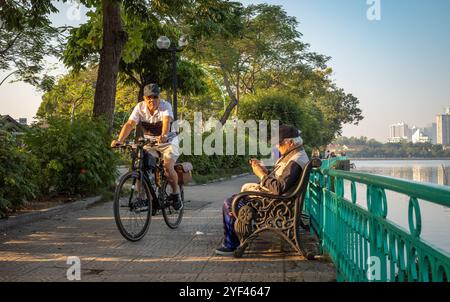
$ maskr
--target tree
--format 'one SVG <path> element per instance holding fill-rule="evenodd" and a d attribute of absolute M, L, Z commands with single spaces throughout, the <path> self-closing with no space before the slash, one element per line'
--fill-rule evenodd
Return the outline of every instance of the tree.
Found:
<path fill-rule="evenodd" d="M 138 101 L 142 100 L 143 89 L 145 85 L 151 82 L 157 82 L 165 89 L 169 90 L 172 82 L 171 75 L 167 62 L 167 55 L 160 52 L 156 47 L 155 42 L 160 35 L 166 34 L 176 41 L 180 34 L 176 29 L 185 30 L 196 35 L 206 35 L 216 28 L 225 7 L 229 6 L 228 1 L 216 0 L 193 0 L 189 1 L 171 0 L 159 1 L 153 1 L 146 6 L 146 1 L 124 1 L 121 17 L 123 22 L 123 31 L 127 33 L 128 41 L 123 46 L 123 50 L 121 58 L 114 56 L 119 62 L 118 68 L 121 80 L 135 84 L 139 89 Z M 95 12 L 89 13 L 89 19 L 87 23 L 72 31 L 64 55 L 65 64 L 77 71 L 98 60 L 98 52 L 105 50 L 104 43 L 95 38 L 105 30 L 98 24 L 103 20 L 103 28 L 105 21 L 103 9 L 97 8 Z M 204 92 L 206 85 L 203 79 L 204 75 L 201 66 L 183 58 L 179 58 L 178 79 L 181 93 L 185 95 Z M 94 111 L 98 108 L 105 108 L 112 111 L 114 107 L 113 100 L 107 101 L 97 96 L 101 92 L 96 92 L 96 102 L 100 107 L 94 106 Z M 102 60 L 100 55 L 99 78 L 96 91 L 107 89 L 111 92 L 113 87 L 103 87 L 99 84 Z M 116 70 L 108 70 L 107 74 L 114 76 Z M 106 115 L 110 121 L 111 112 Z M 203 27 L 206 23 L 211 26 Z"/>
<path fill-rule="evenodd" d="M 47 120 L 53 117 L 75 120 L 79 118 L 87 116 L 92 117 L 93 113 L 95 86 L 94 88 L 98 72 L 97 68 L 91 68 L 77 73 L 70 73 L 61 77 L 53 87 L 52 89 L 44 94 L 36 116 L 41 120 Z M 137 90 L 134 86 L 119 82 L 117 86 L 116 97 L 114 129 L 121 127 L 130 114 L 136 103 L 136 98 Z"/>
<path fill-rule="evenodd" d="M 293 72 L 302 73 L 306 75 L 312 74 L 312 70 L 326 68 L 325 64 L 328 58 L 308 51 L 308 45 L 300 40 L 301 35 L 296 28 L 298 24 L 295 18 L 288 16 L 284 10 L 279 6 L 260 4 L 234 10 L 234 18 L 229 18 L 235 23 L 232 34 L 224 37 L 221 32 L 214 37 L 203 40 L 196 49 L 195 56 L 202 60 L 206 61 L 210 68 L 222 76 L 224 84 L 231 100 L 229 105 L 222 118 L 222 123 L 226 122 L 233 109 L 237 106 L 243 94 L 256 94 L 259 89 L 285 88 L 289 85 L 284 80 L 292 77 Z"/>
<path fill-rule="evenodd" d="M 53 88 L 43 95 L 41 104 L 36 115 L 41 119 L 47 119 L 52 116 L 63 117 L 68 117 L 72 122 L 78 115 L 90 115 L 93 107 L 93 99 L 95 90 L 94 85 L 96 81 L 97 69 L 91 69 L 78 74 L 70 73 L 62 77 Z"/>
<path fill-rule="evenodd" d="M 117 79 L 119 70 L 119 66 L 123 50 L 128 38 L 127 32 L 123 29 L 122 18 L 122 10 L 135 14 L 144 14 L 146 1 L 142 0 L 129 1 L 115 0 L 102 0 L 100 4 L 98 1 L 84 0 L 83 3 L 95 8 L 96 12 L 88 14 L 92 18 L 97 18 L 101 15 L 101 27 L 94 22 L 83 25 L 78 28 L 71 31 L 71 36 L 64 54 L 64 63 L 78 71 L 83 65 L 75 60 L 81 56 L 86 56 L 90 58 L 99 54 L 98 74 L 94 98 L 93 117 L 105 119 L 112 129 L 114 118 L 115 97 L 117 85 Z M 93 40 L 86 44 L 84 33 L 94 33 Z M 94 38 L 100 35 L 102 37 L 101 42 Z M 75 46 L 81 46 L 81 50 L 77 50 Z M 97 25 L 96 30 L 92 31 L 94 25 Z"/>
<path fill-rule="evenodd" d="M 284 92 L 280 92 L 273 89 L 264 93 L 255 95 L 248 95 L 242 99 L 239 114 L 239 118 L 245 121 L 252 120 L 279 121 L 280 124 L 290 124 L 295 126 L 302 131 L 302 137 L 305 143 L 309 147 L 319 147 L 329 143 L 323 133 L 328 130 L 324 127 L 323 118 L 320 111 L 315 109 L 313 104 L 308 103 L 295 95 Z"/>
<path fill-rule="evenodd" d="M 100 53 L 100 58 L 97 81 L 94 99 L 93 117 L 98 118 L 103 117 L 112 128 L 113 124 L 116 88 L 117 82 L 117 77 L 119 70 L 119 65 L 122 54 L 123 48 L 127 40 L 127 35 L 122 26 L 121 13 L 121 1 L 117 0 L 102 0 L 103 23 L 103 32 L 102 47 Z"/>
<path fill-rule="evenodd" d="M 324 87 L 326 88 L 323 93 L 316 96 L 309 97 L 309 102 L 316 104 L 317 108 L 323 112 L 325 119 L 326 126 L 329 131 L 327 133 L 327 141 L 330 141 L 334 139 L 336 135 L 340 135 L 342 131 L 342 126 L 345 124 L 352 123 L 356 125 L 363 119 L 362 112 L 359 107 L 359 100 L 351 94 L 346 94 L 344 90 L 336 87 L 333 83 L 330 83 Z"/>
<path fill-rule="evenodd" d="M 0 71 L 6 71 L 7 75 L 2 79 L 0 79 L 0 86 L 9 79 L 25 81 L 43 90 L 49 89 L 53 83 L 53 79 L 50 75 L 42 74 L 44 70 L 45 56 L 57 55 L 57 49 L 53 44 L 63 30 L 52 27 L 47 15 L 58 12 L 50 0 L 44 0 L 42 1 L 5 1 L 0 8 Z"/>

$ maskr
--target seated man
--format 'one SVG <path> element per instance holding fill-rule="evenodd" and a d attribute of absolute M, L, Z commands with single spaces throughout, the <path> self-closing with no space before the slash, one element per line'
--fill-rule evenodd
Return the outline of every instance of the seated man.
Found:
<path fill-rule="evenodd" d="M 303 171 L 309 160 L 307 155 L 303 147 L 303 142 L 298 129 L 293 126 L 287 125 L 281 125 L 279 131 L 279 143 L 277 146 L 279 151 L 282 156 L 275 165 L 273 170 L 270 173 L 258 160 L 252 160 L 251 163 L 254 174 L 260 179 L 260 183 L 253 183 L 247 184 L 242 187 L 242 192 L 255 191 L 260 191 L 275 195 L 281 195 L 289 191 L 298 181 L 301 176 Z M 216 249 L 216 254 L 226 256 L 233 255 L 234 251 L 239 245 L 239 240 L 234 231 L 234 226 L 236 219 L 232 214 L 231 205 L 234 196 L 225 200 L 223 208 L 224 238 L 222 246 Z"/>
<path fill-rule="evenodd" d="M 169 132 L 171 123 L 174 117 L 171 104 L 161 99 L 160 98 L 160 88 L 155 84 L 150 84 L 144 87 L 144 101 L 137 104 L 128 120 L 123 127 L 117 140 L 112 141 L 112 148 L 118 144 L 123 144 L 126 139 L 137 124 L 141 123 L 144 129 L 144 136 L 148 138 L 155 138 L 161 145 L 156 148 L 160 151 L 164 159 L 165 174 L 172 189 L 171 199 L 175 210 L 180 210 L 183 205 L 179 194 L 178 181 L 178 177 L 174 167 L 179 155 L 178 139 L 175 132 Z"/>

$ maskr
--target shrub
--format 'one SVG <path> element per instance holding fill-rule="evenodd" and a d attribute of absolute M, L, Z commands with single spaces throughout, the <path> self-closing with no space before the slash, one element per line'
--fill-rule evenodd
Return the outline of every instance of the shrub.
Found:
<path fill-rule="evenodd" d="M 231 172 L 235 173 L 247 171 L 248 169 L 248 159 L 251 157 L 247 155 L 237 155 L 237 147 L 234 143 L 235 151 L 234 155 L 226 155 L 226 137 L 224 133 L 223 143 L 224 141 L 223 150 L 223 155 L 214 154 L 210 155 L 203 154 L 201 155 L 182 155 L 178 161 L 179 162 L 183 162 L 187 161 L 192 163 L 194 168 L 193 172 L 194 176 L 204 176 L 206 175 L 215 178 L 222 177 L 224 173 Z M 209 132 L 204 132 L 202 141 L 204 142 L 207 137 L 212 134 Z M 194 145 L 194 137 L 192 137 L 192 149 Z M 236 143 L 236 131 L 233 136 Z M 246 137 L 246 144 L 248 144 L 248 137 Z M 182 146 L 183 142 L 179 145 Z"/>
<path fill-rule="evenodd" d="M 49 126 L 36 125 L 25 137 L 26 145 L 39 160 L 42 175 L 40 185 L 44 192 L 55 191 L 61 193 L 76 194 L 95 193 L 113 183 L 117 174 L 116 166 L 117 158 L 115 154 L 109 147 L 111 139 L 106 124 L 99 121 L 94 121 L 88 118 L 80 118 L 71 123 L 68 119 L 52 118 L 47 121 Z"/>
<path fill-rule="evenodd" d="M 317 147 L 328 144 L 328 137 L 325 132 L 327 131 L 327 126 L 323 119 L 323 115 L 319 109 L 313 104 L 293 94 L 275 91 L 269 91 L 263 94 L 248 96 L 242 100 L 239 109 L 239 118 L 243 120 L 266 120 L 264 121 L 278 120 L 282 124 L 290 124 L 295 126 L 302 131 L 302 136 L 308 151 L 312 147 Z"/>
<path fill-rule="evenodd" d="M 21 206 L 24 201 L 37 197 L 40 192 L 37 184 L 38 170 L 38 162 L 36 158 L 23 149 L 18 147 L 9 133 L 0 130 L 0 213 L 0 217 L 6 216 L 8 212 L 17 210 Z"/>

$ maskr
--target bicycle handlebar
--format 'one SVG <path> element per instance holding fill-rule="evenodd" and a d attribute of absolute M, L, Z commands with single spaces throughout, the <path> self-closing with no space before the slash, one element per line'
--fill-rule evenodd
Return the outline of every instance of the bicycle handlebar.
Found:
<path fill-rule="evenodd" d="M 147 145 L 149 145 L 152 147 L 158 146 L 159 145 L 156 139 L 142 139 L 142 138 L 138 140 L 138 143 L 127 143 L 123 144 L 117 143 L 116 144 L 113 148 L 118 148 L 116 149 L 122 148 L 126 149 L 128 148 L 132 148 L 143 147 Z"/>

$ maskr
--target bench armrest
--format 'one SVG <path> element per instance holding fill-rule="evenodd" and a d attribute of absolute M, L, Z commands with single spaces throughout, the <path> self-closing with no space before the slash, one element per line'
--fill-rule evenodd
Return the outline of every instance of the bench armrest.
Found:
<path fill-rule="evenodd" d="M 254 196 L 262 198 L 266 198 L 274 200 L 281 202 L 283 201 L 292 199 L 292 195 L 281 195 L 283 196 L 275 195 L 263 192 L 243 192 L 241 193 L 240 193 L 234 197 L 231 205 L 232 213 L 235 218 L 238 219 L 238 206 L 240 201 L 246 197 L 250 196 Z"/>

